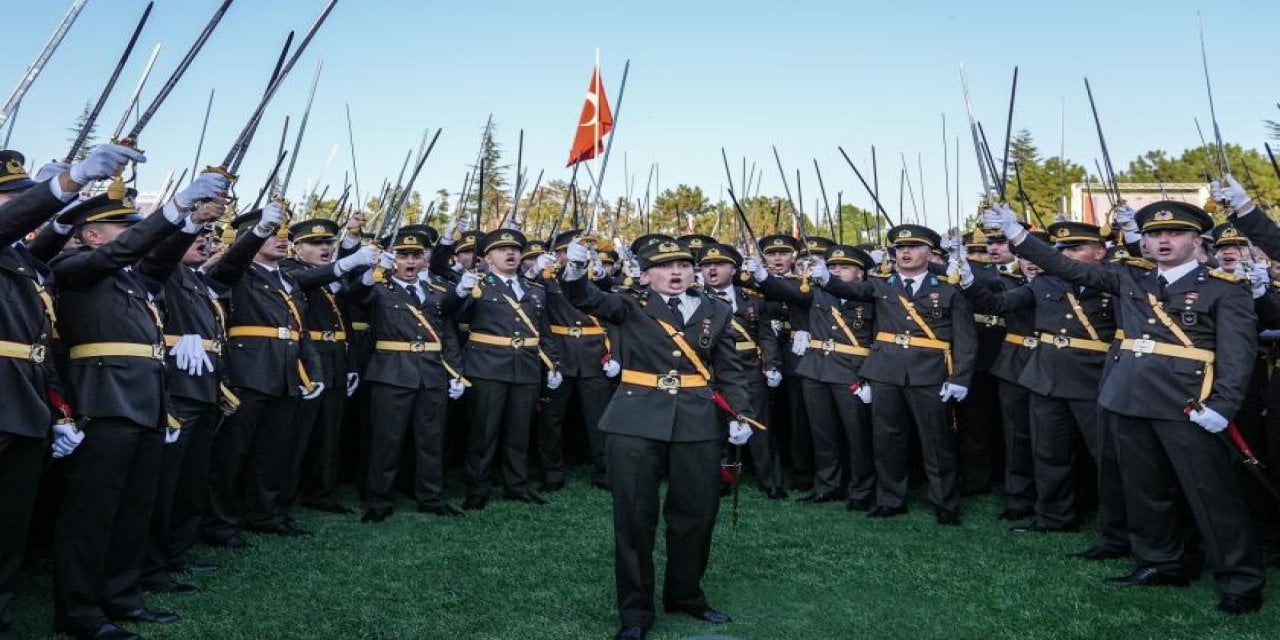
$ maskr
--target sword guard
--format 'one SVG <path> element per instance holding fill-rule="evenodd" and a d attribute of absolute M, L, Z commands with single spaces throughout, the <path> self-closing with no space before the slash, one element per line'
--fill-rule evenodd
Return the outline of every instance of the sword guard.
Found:
<path fill-rule="evenodd" d="M 227 169 L 223 167 L 206 166 L 202 173 L 213 173 L 221 175 L 227 178 L 229 182 L 235 183 L 238 179 L 237 175 L 232 173 Z"/>

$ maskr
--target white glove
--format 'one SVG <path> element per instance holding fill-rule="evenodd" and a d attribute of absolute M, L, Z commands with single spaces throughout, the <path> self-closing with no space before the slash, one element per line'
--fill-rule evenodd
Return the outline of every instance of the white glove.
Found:
<path fill-rule="evenodd" d="M 808 331 L 798 330 L 792 332 L 792 341 L 790 351 L 797 356 L 803 356 L 809 347 L 809 343 L 812 338 Z"/>
<path fill-rule="evenodd" d="M 1271 278 L 1269 269 L 1265 266 L 1256 263 L 1247 275 L 1251 286 L 1252 296 L 1255 300 L 1265 295 L 1271 283 Z"/>
<path fill-rule="evenodd" d="M 958 276 L 958 281 L 961 288 L 967 288 L 972 285 L 974 281 L 974 277 L 972 269 L 966 256 L 962 254 L 957 254 L 953 259 L 948 262 L 947 274 L 949 278 L 954 276 Z"/>
<path fill-rule="evenodd" d="M 458 283 L 454 291 L 458 297 L 464 298 L 470 295 L 471 291 L 480 281 L 480 274 L 470 271 L 463 271 L 460 275 Z"/>
<path fill-rule="evenodd" d="M 610 378 L 616 377 L 620 374 L 621 368 L 620 363 L 616 360 L 611 358 L 602 363 L 602 369 L 606 376 Z"/>
<path fill-rule="evenodd" d="M 355 372 L 348 372 L 347 375 L 347 390 L 346 388 L 347 398 L 352 397 L 358 388 L 360 381 L 359 373 Z"/>
<path fill-rule="evenodd" d="M 954 401 L 959 402 L 963 401 L 967 396 L 968 391 L 967 387 L 947 382 L 943 384 L 939 395 L 942 402 Z"/>
<path fill-rule="evenodd" d="M 1241 184 L 1230 173 L 1224 176 L 1225 181 L 1215 181 L 1211 183 L 1211 191 L 1213 199 L 1217 202 L 1224 203 L 1231 208 L 1234 213 L 1241 214 L 1248 213 L 1254 209 L 1252 200 Z"/>
<path fill-rule="evenodd" d="M 998 229 L 1011 242 L 1015 244 L 1020 243 L 1025 234 L 1025 229 L 1018 223 L 1016 215 L 1008 205 L 1001 203 L 997 203 L 986 210 L 982 216 L 982 226 L 987 229 Z"/>
<path fill-rule="evenodd" d="M 358 250 L 354 253 L 336 261 L 336 267 L 339 275 L 350 271 L 361 266 L 368 266 L 372 265 L 379 260 L 379 249 L 372 245 L 366 245 Z M 394 262 L 394 255 L 392 259 Z"/>
<path fill-rule="evenodd" d="M 809 270 L 809 276 L 821 285 L 826 285 L 830 279 L 830 273 L 824 260 L 819 258 L 815 258 L 813 263 Z"/>
<path fill-rule="evenodd" d="M 454 235 L 457 229 L 457 220 L 454 218 L 450 218 L 439 240 L 440 244 L 447 246 L 455 245 L 455 240 Z"/>
<path fill-rule="evenodd" d="M 760 260 L 754 257 L 748 257 L 744 259 L 742 269 L 751 275 L 756 282 L 762 282 L 768 278 L 768 272 L 763 265 Z"/>
<path fill-rule="evenodd" d="M 590 262 L 592 257 L 591 250 L 574 239 L 569 244 L 566 249 L 566 257 L 568 262 L 572 264 L 585 265 Z"/>
<path fill-rule="evenodd" d="M 563 381 L 563 375 L 558 371 L 551 371 L 547 373 L 546 381 L 548 389 L 555 390 L 559 388 Z"/>
<path fill-rule="evenodd" d="M 83 185 L 96 181 L 114 177 L 129 161 L 141 163 L 147 162 L 145 157 L 139 150 L 121 145 L 111 144 L 104 144 L 97 147 L 83 160 L 72 165 L 69 170 L 71 181 Z"/>
<path fill-rule="evenodd" d="M 35 182 L 43 182 L 62 175 L 70 169 L 71 164 L 55 160 L 46 164 L 39 168 L 34 177 Z"/>
<path fill-rule="evenodd" d="M 854 390 L 854 394 L 859 400 L 865 404 L 870 404 L 872 401 L 872 390 L 870 384 L 863 382 L 859 382 Z"/>
<path fill-rule="evenodd" d="M 1205 407 L 1199 410 L 1193 410 L 1189 415 L 1190 420 L 1198 425 L 1210 433 L 1220 433 L 1228 428 L 1229 424 L 1227 419 L 1212 409 Z"/>
<path fill-rule="evenodd" d="M 883 264 L 886 258 L 886 254 L 885 251 L 878 249 L 873 249 L 869 254 L 873 261 L 876 265 Z"/>
<path fill-rule="evenodd" d="M 781 384 L 783 377 L 779 371 L 775 369 L 771 369 L 764 372 L 766 383 L 769 388 L 776 388 Z"/>
<path fill-rule="evenodd" d="M 58 423 L 51 426 L 53 436 L 52 447 L 52 458 L 61 458 L 71 454 L 84 439 L 85 433 L 81 431 L 72 423 Z"/>
<path fill-rule="evenodd" d="M 177 443 L 181 434 L 181 430 L 176 428 L 166 427 L 165 432 L 164 441 L 166 445 Z"/>
<path fill-rule="evenodd" d="M 642 271 L 637 264 L 629 262 L 626 267 L 625 272 L 627 276 L 637 280 L 642 277 Z"/>
<path fill-rule="evenodd" d="M 378 258 L 378 265 L 385 270 L 394 270 L 396 265 L 394 252 L 388 251 L 383 251 Z"/>
<path fill-rule="evenodd" d="M 169 353 L 175 357 L 175 363 L 179 370 L 185 371 L 189 376 L 200 376 L 207 371 L 211 372 L 215 369 L 213 363 L 203 348 L 201 336 L 197 334 L 185 334 L 180 337 L 171 349 Z"/>
<path fill-rule="evenodd" d="M 461 379 L 454 378 L 449 380 L 448 397 L 453 400 L 456 400 L 462 397 L 466 388 Z"/>
<path fill-rule="evenodd" d="M 319 397 L 325 388 L 325 384 L 321 382 L 315 382 L 312 389 L 309 393 L 305 386 L 299 385 L 300 394 L 304 400 L 310 400 Z"/>
<path fill-rule="evenodd" d="M 533 267 L 535 271 L 540 272 L 554 265 L 556 261 L 556 259 L 554 255 L 544 253 L 538 256 L 536 259 Z"/>
<path fill-rule="evenodd" d="M 255 226 L 255 230 L 259 236 L 265 236 L 275 231 L 283 221 L 284 217 L 284 212 L 282 206 L 277 202 L 270 202 L 263 208 L 261 218 Z"/>
<path fill-rule="evenodd" d="M 752 435 L 752 429 L 736 420 L 732 420 L 728 423 L 729 431 L 728 442 L 736 446 L 740 446 L 746 444 Z"/>
<path fill-rule="evenodd" d="M 199 201 L 223 198 L 230 186 L 230 182 L 225 175 L 213 172 L 206 172 L 199 175 L 184 189 L 175 195 L 174 199 L 179 208 L 185 210 L 191 210 Z"/>
<path fill-rule="evenodd" d="M 1137 233 L 1140 231 L 1135 219 L 1136 213 L 1131 207 L 1126 204 L 1121 204 L 1113 211 L 1113 218 L 1115 225 L 1127 233 Z"/>

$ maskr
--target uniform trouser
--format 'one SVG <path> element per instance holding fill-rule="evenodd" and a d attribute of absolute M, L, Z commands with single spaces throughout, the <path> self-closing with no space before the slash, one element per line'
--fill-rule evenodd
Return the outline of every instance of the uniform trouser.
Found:
<path fill-rule="evenodd" d="M 304 502 L 330 501 L 338 486 L 339 443 L 346 393 L 345 384 L 340 388 L 326 388 L 316 399 L 300 401 L 295 418 L 299 440 L 296 444 L 293 476 L 286 499 L 286 504 L 291 504 L 299 495 Z"/>
<path fill-rule="evenodd" d="M 534 408 L 539 390 L 539 384 L 519 384 L 472 378 L 472 387 L 465 393 L 469 400 L 468 409 L 471 419 L 468 453 L 466 464 L 469 484 L 468 496 L 487 497 L 490 491 L 492 470 L 501 440 L 502 450 L 501 472 L 504 489 L 507 494 L 528 493 L 528 453 L 530 416 Z"/>
<path fill-rule="evenodd" d="M 903 506 L 908 486 L 907 452 L 908 432 L 913 422 L 920 440 L 922 457 L 927 478 L 927 495 L 935 507 L 955 513 L 959 512 L 959 499 L 957 461 L 957 439 L 950 415 L 952 405 L 939 401 L 941 385 L 903 386 L 872 382 L 873 401 L 872 405 L 874 450 L 877 488 L 877 505 L 890 508 Z"/>
<path fill-rule="evenodd" d="M 659 510 L 659 489 L 665 470 L 668 481 L 667 495 L 662 510 L 666 523 L 666 569 L 663 588 L 664 604 L 692 607 L 707 606 L 700 583 L 708 564 L 714 524 L 719 505 L 719 442 L 715 440 L 692 442 L 666 442 L 613 433 L 606 436 L 606 454 L 610 488 L 614 499 L 615 573 L 618 606 L 622 626 L 651 627 L 655 616 L 653 555 Z"/>
<path fill-rule="evenodd" d="M 958 433 L 958 451 L 961 483 L 965 494 L 980 493 L 988 491 L 994 478 L 1001 451 L 999 440 L 1001 436 L 1001 416 L 998 395 L 997 379 L 988 372 L 980 371 L 974 373 L 968 394 L 963 404 L 957 406 L 961 416 L 961 427 Z"/>
<path fill-rule="evenodd" d="M 778 441 L 772 430 L 754 432 L 747 444 L 750 452 L 753 469 L 761 489 L 783 488 L 782 469 Z M 763 417 L 769 415 L 769 389 L 762 378 L 750 382 L 748 389 L 754 415 Z"/>
<path fill-rule="evenodd" d="M 448 411 L 448 397 L 445 389 L 410 388 L 371 382 L 369 388 L 371 438 L 368 469 L 365 485 L 365 505 L 369 510 L 394 506 L 393 487 L 399 470 L 406 435 L 412 438 L 415 461 L 414 497 L 420 505 L 437 506 L 444 502 L 444 435 Z"/>
<path fill-rule="evenodd" d="M 1029 406 L 1032 419 L 1031 435 L 1037 496 L 1035 509 L 1037 522 L 1047 527 L 1060 528 L 1075 525 L 1079 516 L 1076 493 L 1078 469 L 1090 466 L 1077 459 L 1076 437 L 1082 438 L 1095 461 L 1099 459 L 1102 426 L 1095 403 L 1087 400 L 1070 400 L 1031 393 Z M 1119 490 L 1118 483 L 1106 490 Z M 1099 471 L 1098 478 L 1100 483 L 1103 477 Z M 1098 487 L 1101 498 L 1102 487 Z"/>
<path fill-rule="evenodd" d="M 282 500 L 290 474 L 295 442 L 293 418 L 298 404 L 298 398 L 270 396 L 251 389 L 242 388 L 235 391 L 242 402 L 237 412 L 228 418 L 215 436 L 210 479 L 211 487 L 210 507 L 204 521 L 203 534 L 209 540 L 220 540 L 236 534 L 242 522 L 256 528 L 276 527 L 285 523 L 285 513 Z"/>
<path fill-rule="evenodd" d="M 603 482 L 605 478 L 604 435 L 598 428 L 598 422 L 610 400 L 613 390 L 612 382 L 606 377 L 566 377 L 556 390 L 548 389 L 545 403 L 538 422 L 538 446 L 540 459 L 547 483 L 559 483 L 565 480 L 565 466 L 563 432 L 573 396 L 576 388 L 579 409 L 588 440 L 593 466 L 592 480 L 596 482 Z"/>
<path fill-rule="evenodd" d="M 807 414 L 810 418 L 814 445 L 814 491 L 817 495 L 843 493 L 851 500 L 869 500 L 873 498 L 876 474 L 870 408 L 858 399 L 846 384 L 826 383 L 805 378 L 802 382 Z"/>
<path fill-rule="evenodd" d="M 8 614 L 8 606 L 14 592 L 25 546 L 45 452 L 48 441 L 42 437 L 33 437 L 0 432 L 0 631 L 11 624 Z"/>
<path fill-rule="evenodd" d="M 164 436 L 161 429 L 143 426 L 121 418 L 95 418 L 84 428 L 84 440 L 67 459 L 67 492 L 58 517 L 55 545 L 55 617 L 59 629 L 69 631 L 91 629 L 108 621 L 109 614 L 126 612 L 144 605 L 138 584 L 145 552 L 148 527 L 157 489 Z"/>
<path fill-rule="evenodd" d="M 158 484 L 141 580 L 146 586 L 160 586 L 173 581 L 168 572 L 194 542 L 200 519 L 208 502 L 209 460 L 214 428 L 220 415 L 216 404 L 200 402 L 174 396 L 171 400 L 172 413 L 183 425 L 178 442 L 165 445 L 162 450 Z"/>
<path fill-rule="evenodd" d="M 1114 415 L 1116 446 L 1124 482 L 1133 550 L 1140 566 L 1176 573 L 1182 571 L 1185 531 L 1181 526 L 1179 493 L 1183 495 L 1193 515 L 1219 590 L 1229 594 L 1260 594 L 1265 580 L 1261 553 L 1240 490 L 1231 446 L 1191 422 L 1153 420 Z"/>
<path fill-rule="evenodd" d="M 789 425 L 791 464 L 795 483 L 809 483 L 812 479 L 814 468 L 814 446 L 810 420 L 806 411 L 801 379 L 797 376 L 793 375 L 784 380 Z"/>
<path fill-rule="evenodd" d="M 1033 510 L 1037 497 L 1034 458 L 1032 447 L 1030 403 L 1030 391 L 1018 383 L 1000 380 L 998 386 L 999 400 L 1001 408 L 1005 453 L 1004 491 L 1008 509 Z"/>

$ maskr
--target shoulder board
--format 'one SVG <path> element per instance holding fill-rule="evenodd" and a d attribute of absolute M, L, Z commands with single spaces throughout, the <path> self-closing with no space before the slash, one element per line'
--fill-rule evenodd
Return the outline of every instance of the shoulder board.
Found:
<path fill-rule="evenodd" d="M 1241 283 L 1246 281 L 1246 278 L 1215 269 L 1209 271 L 1209 276 L 1231 283 L 1236 284 Z"/>
<path fill-rule="evenodd" d="M 541 288 L 545 288 L 545 286 L 541 281 L 527 279 L 523 279 L 522 283 Z"/>
<path fill-rule="evenodd" d="M 1121 260 L 1122 263 L 1130 267 L 1151 271 L 1157 267 L 1152 261 L 1144 258 L 1130 257 Z"/>
<path fill-rule="evenodd" d="M 1021 273 L 1016 273 L 1000 270 L 1000 275 L 1016 281 L 1021 282 L 1024 278 Z"/>
<path fill-rule="evenodd" d="M 885 274 L 880 269 L 874 269 L 867 273 L 867 276 L 871 278 L 886 279 L 890 277 L 889 274 Z"/>
<path fill-rule="evenodd" d="M 757 291 L 753 289 L 744 287 L 739 287 L 739 291 L 747 298 L 764 299 L 764 295 Z"/>
<path fill-rule="evenodd" d="M 430 283 L 427 285 L 431 288 L 441 292 L 446 292 L 449 290 L 445 287 L 434 283 Z"/>

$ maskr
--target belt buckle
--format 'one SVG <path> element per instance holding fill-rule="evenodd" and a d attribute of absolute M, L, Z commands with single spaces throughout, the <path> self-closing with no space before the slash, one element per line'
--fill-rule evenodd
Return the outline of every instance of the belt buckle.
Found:
<path fill-rule="evenodd" d="M 41 364 L 44 362 L 46 355 L 46 346 L 38 344 L 31 346 L 29 358 L 34 364 Z"/>
<path fill-rule="evenodd" d="M 425 342 L 419 341 L 413 341 L 409 343 L 410 347 L 410 351 L 413 353 L 424 353 L 426 350 L 426 346 Z"/>
<path fill-rule="evenodd" d="M 291 332 L 289 328 L 285 327 L 278 327 L 277 330 L 277 338 L 283 340 L 287 340 L 291 339 Z"/>
<path fill-rule="evenodd" d="M 658 389 L 666 390 L 674 395 L 681 386 L 681 379 L 677 371 L 671 370 L 665 375 L 658 377 Z"/>
<path fill-rule="evenodd" d="M 582 335 L 582 328 L 575 326 L 569 328 L 569 336 L 576 338 L 580 338 Z"/>
<path fill-rule="evenodd" d="M 1150 339 L 1138 339 L 1133 341 L 1133 345 L 1131 351 L 1138 355 L 1155 353 L 1156 345 L 1155 341 Z"/>
<path fill-rule="evenodd" d="M 1070 338 L 1066 336 L 1058 335 L 1053 337 L 1053 342 L 1054 346 L 1060 349 L 1070 346 Z"/>
<path fill-rule="evenodd" d="M 151 345 L 152 351 L 152 358 L 158 360 L 163 361 L 165 358 L 165 347 L 162 343 L 157 345 Z"/>
<path fill-rule="evenodd" d="M 1040 342 L 1038 338 L 1033 336 L 1023 337 L 1022 346 L 1031 349 L 1037 348 Z"/>
<path fill-rule="evenodd" d="M 511 346 L 514 348 L 522 348 L 525 344 L 525 337 L 516 336 L 511 338 Z"/>
<path fill-rule="evenodd" d="M 894 343 L 903 347 L 904 348 L 908 348 L 910 344 L 911 340 L 911 336 L 908 334 L 894 334 Z"/>
<path fill-rule="evenodd" d="M 323 331 L 321 337 L 323 341 L 328 342 L 332 342 L 336 341 L 336 336 L 334 331 L 330 330 L 328 331 Z"/>
<path fill-rule="evenodd" d="M 829 354 L 835 350 L 835 343 L 834 339 L 827 339 L 822 342 L 821 348 L 825 354 Z"/>

